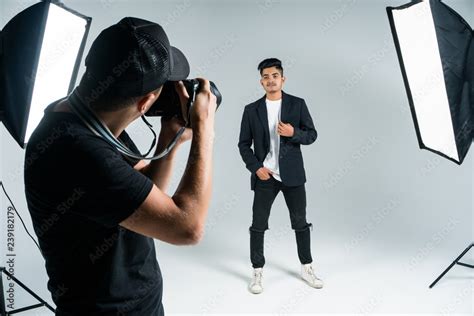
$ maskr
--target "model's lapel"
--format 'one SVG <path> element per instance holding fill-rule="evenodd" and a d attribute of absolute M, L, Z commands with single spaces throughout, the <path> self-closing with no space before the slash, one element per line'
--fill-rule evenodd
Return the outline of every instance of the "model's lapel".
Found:
<path fill-rule="evenodd" d="M 269 132 L 268 115 L 267 111 L 266 102 L 265 101 L 266 97 L 265 96 L 258 100 L 257 111 L 258 116 L 262 125 L 264 129 L 265 133 L 264 138 L 265 136 L 265 144 L 267 148 L 269 147 L 270 139 Z"/>
<path fill-rule="evenodd" d="M 280 121 L 286 123 L 288 122 L 288 115 L 290 111 L 291 104 L 289 100 L 288 95 L 282 91 L 282 101 L 281 108 Z"/>

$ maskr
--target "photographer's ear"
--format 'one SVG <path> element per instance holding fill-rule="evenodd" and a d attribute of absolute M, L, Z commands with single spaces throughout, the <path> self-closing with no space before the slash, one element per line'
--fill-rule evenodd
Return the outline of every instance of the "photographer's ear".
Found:
<path fill-rule="evenodd" d="M 139 99 L 137 106 L 138 111 L 143 115 L 146 113 L 158 98 L 162 90 L 162 85 L 161 87 L 147 94 Z"/>

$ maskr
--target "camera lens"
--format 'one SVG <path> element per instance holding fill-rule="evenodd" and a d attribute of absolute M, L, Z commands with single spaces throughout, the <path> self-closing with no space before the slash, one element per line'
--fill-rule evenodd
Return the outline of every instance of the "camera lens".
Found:
<path fill-rule="evenodd" d="M 177 116 L 182 118 L 186 121 L 189 121 L 184 116 L 181 109 L 181 105 L 179 96 L 175 88 L 175 82 L 171 81 L 167 81 L 164 85 L 159 97 L 148 111 L 147 110 L 146 116 L 159 116 L 170 117 Z M 195 95 L 200 91 L 200 81 L 196 79 L 188 79 L 182 81 L 189 96 L 189 100 L 186 106 L 188 112 L 194 101 Z M 222 96 L 214 82 L 210 81 L 210 90 L 216 97 L 217 108 L 219 107 L 222 101 Z"/>

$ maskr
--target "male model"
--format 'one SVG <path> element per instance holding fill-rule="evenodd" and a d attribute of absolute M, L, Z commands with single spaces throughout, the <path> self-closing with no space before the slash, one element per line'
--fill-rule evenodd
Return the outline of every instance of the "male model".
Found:
<path fill-rule="evenodd" d="M 300 146 L 312 144 L 317 139 L 317 133 L 307 107 L 303 99 L 284 93 L 282 89 L 285 80 L 281 61 L 275 58 L 270 58 L 261 62 L 258 67 L 261 77 L 260 82 L 266 93 L 264 97 L 246 106 L 242 118 L 240 136 L 238 145 L 241 156 L 251 174 L 251 187 L 254 191 L 253 212 L 252 224 L 250 228 L 250 240 L 251 260 L 253 268 L 253 277 L 249 286 L 250 292 L 257 294 L 263 292 L 262 281 L 262 270 L 265 263 L 264 250 L 264 233 L 268 228 L 268 221 L 271 207 L 278 193 L 282 191 L 290 213 L 291 225 L 295 232 L 299 259 L 302 265 L 301 270 L 301 278 L 314 288 L 323 288 L 323 283 L 315 274 L 312 267 L 312 259 L 310 245 L 310 228 L 312 224 L 306 222 L 306 197 L 305 186 L 306 178 Z"/>

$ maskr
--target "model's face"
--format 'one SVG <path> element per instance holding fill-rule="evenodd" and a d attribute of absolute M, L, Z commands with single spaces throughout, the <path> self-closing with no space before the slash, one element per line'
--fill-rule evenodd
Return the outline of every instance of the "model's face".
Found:
<path fill-rule="evenodd" d="M 279 70 L 275 67 L 269 67 L 271 68 L 266 68 L 262 70 L 261 78 L 260 82 L 262 86 L 267 93 L 274 93 L 279 92 L 282 90 L 285 79 L 281 74 Z"/>

